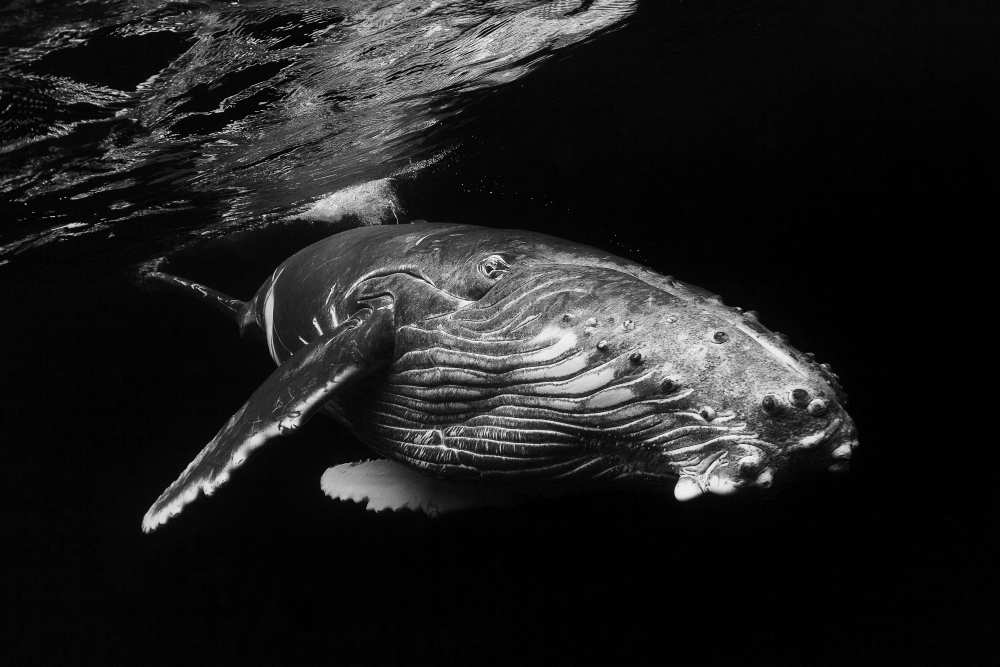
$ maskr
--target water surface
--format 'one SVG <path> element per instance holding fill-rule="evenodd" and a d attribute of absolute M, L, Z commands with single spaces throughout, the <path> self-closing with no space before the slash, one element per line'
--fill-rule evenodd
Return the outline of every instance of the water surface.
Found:
<path fill-rule="evenodd" d="M 102 240 L 107 247 L 121 234 L 153 251 L 179 244 L 192 236 L 207 237 L 263 225 L 309 210 L 318 200 L 370 181 L 412 174 L 446 155 L 465 139 L 451 130 L 474 99 L 524 76 L 560 52 L 621 26 L 635 11 L 636 0 L 339 1 L 165 2 L 104 2 L 12 2 L 0 16 L 0 170 L 0 197 L 9 212 L 0 226 L 0 263 L 57 241 L 72 247 L 75 239 Z M 377 192 L 388 214 L 395 208 L 391 192 Z M 318 208 L 318 215 L 338 214 L 335 205 Z"/>

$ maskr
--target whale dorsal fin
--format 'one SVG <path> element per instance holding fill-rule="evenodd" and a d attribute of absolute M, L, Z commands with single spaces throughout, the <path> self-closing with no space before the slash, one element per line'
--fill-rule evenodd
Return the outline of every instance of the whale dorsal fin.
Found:
<path fill-rule="evenodd" d="M 231 471 L 242 464 L 252 451 L 269 441 L 293 431 L 303 424 L 334 394 L 355 380 L 377 369 L 386 357 L 383 348 L 391 338 L 392 308 L 363 309 L 362 314 L 346 321 L 329 334 L 306 345 L 277 369 L 252 395 L 149 509 L 143 519 L 142 528 L 148 533 L 175 515 L 202 493 L 209 494 L 228 480 Z"/>
<path fill-rule="evenodd" d="M 341 464 L 327 469 L 321 479 L 321 488 L 330 497 L 338 500 L 364 503 L 366 510 L 377 512 L 385 510 L 414 510 L 433 516 L 472 508 L 513 506 L 530 500 L 531 496 L 513 489 L 490 487 L 473 483 L 438 479 L 395 461 L 383 459 Z"/>

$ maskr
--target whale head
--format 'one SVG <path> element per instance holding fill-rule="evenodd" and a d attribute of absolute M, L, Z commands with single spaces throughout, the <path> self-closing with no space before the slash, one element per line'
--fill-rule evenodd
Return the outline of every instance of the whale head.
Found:
<path fill-rule="evenodd" d="M 605 253 L 531 233 L 444 228 L 414 245 L 430 282 L 469 301 L 467 306 L 403 332 L 390 394 L 407 410 L 418 411 L 433 405 L 442 426 L 416 445 L 430 457 L 415 462 L 442 474 L 460 473 L 459 464 L 483 477 L 549 476 L 563 479 L 642 480 L 671 487 L 680 501 L 706 494 L 728 495 L 743 489 L 765 487 L 811 468 L 844 470 L 858 441 L 855 426 L 844 407 L 846 397 L 831 369 L 792 348 L 784 338 L 762 326 L 754 313 L 728 307 L 710 293 Z"/>
<path fill-rule="evenodd" d="M 743 489 L 769 486 L 775 481 L 809 468 L 845 469 L 857 442 L 855 425 L 843 407 L 846 398 L 830 368 L 791 348 L 781 336 L 765 329 L 752 314 L 730 308 L 699 289 L 666 278 L 657 285 L 614 268 L 552 262 L 550 256 L 534 259 L 483 251 L 478 278 L 496 282 L 489 290 L 479 286 L 479 301 L 449 318 L 456 339 L 479 340 L 479 355 L 497 355 L 496 366 L 476 370 L 507 380 L 510 388 L 497 403 L 480 405 L 494 422 L 511 432 L 534 427 L 576 437 L 590 457 L 575 458 L 577 451 L 567 450 L 575 466 L 557 469 L 566 476 L 672 483 L 675 498 L 686 501 L 706 493 L 728 495 Z M 438 379 L 456 385 L 454 397 L 465 409 L 486 395 L 480 387 L 462 387 L 459 379 L 448 380 L 438 371 Z M 455 347 L 446 363 L 453 367 L 472 362 L 459 361 L 462 353 Z M 528 437 L 514 434 L 511 439 L 527 441 Z"/>

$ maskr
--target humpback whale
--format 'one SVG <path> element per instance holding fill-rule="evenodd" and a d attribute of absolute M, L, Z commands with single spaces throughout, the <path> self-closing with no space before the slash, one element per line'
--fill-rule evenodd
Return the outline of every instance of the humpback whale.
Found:
<path fill-rule="evenodd" d="M 728 306 L 714 294 L 601 250 L 534 232 L 422 222 L 351 229 L 321 240 L 283 261 L 247 302 L 153 268 L 147 276 L 200 298 L 233 317 L 241 329 L 260 332 L 277 367 L 153 504 L 141 522 L 147 533 L 161 525 L 202 494 L 212 494 L 260 445 L 281 439 L 321 411 L 346 425 L 379 458 L 334 466 L 323 475 L 322 488 L 335 498 L 366 502 L 370 510 L 408 507 L 434 513 L 479 504 L 499 504 L 508 498 L 604 484 L 640 484 L 671 489 L 678 500 L 768 486 L 787 472 L 818 466 L 843 471 L 858 441 L 854 424 L 844 409 L 846 397 L 830 367 L 792 348 L 784 338 L 763 326 L 755 313 Z"/>

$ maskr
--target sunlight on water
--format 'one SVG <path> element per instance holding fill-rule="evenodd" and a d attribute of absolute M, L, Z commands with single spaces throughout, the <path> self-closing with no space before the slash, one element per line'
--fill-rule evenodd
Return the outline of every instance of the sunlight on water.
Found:
<path fill-rule="evenodd" d="M 194 3 L 123 2 L 33 3 L 20 0 L 0 12 L 0 101 L 0 203 L 8 210 L 0 226 L 0 263 L 55 241 L 70 245 L 75 238 L 126 238 L 151 248 L 259 225 L 308 209 L 341 189 L 419 168 L 453 149 L 463 138 L 447 128 L 474 95 L 524 76 L 560 50 L 618 26 L 635 11 L 636 0 L 574 0 L 386 1 Z"/>

